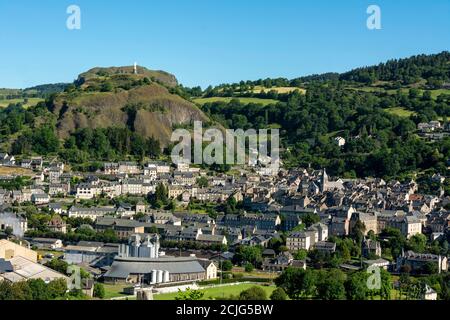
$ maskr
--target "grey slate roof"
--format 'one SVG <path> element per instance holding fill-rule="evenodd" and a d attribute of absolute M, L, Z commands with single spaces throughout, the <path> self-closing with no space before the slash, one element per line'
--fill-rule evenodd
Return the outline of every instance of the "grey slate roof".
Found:
<path fill-rule="evenodd" d="M 122 227 L 140 227 L 145 225 L 145 224 L 138 221 L 133 220 L 119 219 L 112 218 L 106 217 L 97 218 L 96 225 L 108 226 L 112 226 L 114 225 Z"/>
<path fill-rule="evenodd" d="M 11 263 L 8 261 L 3 260 L 5 259 L 0 259 L 0 274 L 7 272 L 9 272 L 13 271 L 13 267 Z"/>
<path fill-rule="evenodd" d="M 196 258 L 188 257 L 174 257 L 164 256 L 156 259 L 136 258 L 127 257 L 127 258 L 116 257 L 109 271 L 103 276 L 111 278 L 120 278 L 125 279 L 131 274 L 147 274 L 152 272 L 152 270 L 162 270 L 167 271 L 171 274 L 196 273 L 201 273 L 206 271 L 201 265 Z"/>

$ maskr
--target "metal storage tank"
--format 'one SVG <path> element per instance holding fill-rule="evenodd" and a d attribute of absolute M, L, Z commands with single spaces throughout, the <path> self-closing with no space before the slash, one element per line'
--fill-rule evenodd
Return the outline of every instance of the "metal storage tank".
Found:
<path fill-rule="evenodd" d="M 162 283 L 163 281 L 163 275 L 164 271 L 162 270 L 158 270 L 157 273 L 158 271 L 157 283 Z"/>
<path fill-rule="evenodd" d="M 153 284 L 157 282 L 157 272 L 156 270 L 152 270 L 151 275 L 151 283 Z"/>
<path fill-rule="evenodd" d="M 166 282 L 170 282 L 170 276 L 169 271 L 165 270 L 167 271 L 164 271 L 164 277 L 163 281 Z"/>

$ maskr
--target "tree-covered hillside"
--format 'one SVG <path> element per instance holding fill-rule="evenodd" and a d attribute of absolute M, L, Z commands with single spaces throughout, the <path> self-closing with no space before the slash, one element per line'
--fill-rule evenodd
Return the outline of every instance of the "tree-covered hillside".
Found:
<path fill-rule="evenodd" d="M 359 68 L 343 74 L 340 76 L 340 80 L 347 81 L 352 81 L 370 84 L 379 81 L 384 81 L 397 82 L 403 85 L 407 85 L 419 82 L 424 79 L 428 85 L 435 88 L 442 86 L 443 83 L 450 81 L 450 52 L 441 52 L 443 53 L 432 55 L 419 55 L 404 59 L 392 60 L 380 64 L 375 66 Z"/>
<path fill-rule="evenodd" d="M 418 136 L 417 124 L 437 119 L 445 125 L 450 114 L 450 90 L 445 86 L 449 76 L 450 53 L 446 52 L 437 55 L 413 57 L 409 59 L 396 60 L 374 67 L 358 69 L 341 75 L 337 77 L 332 74 L 302 79 L 302 87 L 307 93 L 298 91 L 279 95 L 277 104 L 244 104 L 239 99 L 240 85 L 250 86 L 256 84 L 243 82 L 239 85 L 223 85 L 213 90 L 229 94 L 233 93 L 234 100 L 227 103 L 220 101 L 206 103 L 201 107 L 208 116 L 230 128 L 260 128 L 275 127 L 281 130 L 282 144 L 286 151 L 282 157 L 286 165 L 297 165 L 318 167 L 327 167 L 333 174 L 350 177 L 359 176 L 399 177 L 429 170 L 446 173 L 447 162 L 450 157 L 450 141 L 447 137 L 433 143 Z M 288 83 L 274 79 L 270 84 L 293 85 L 293 79 Z M 335 137 L 343 137 L 346 141 L 345 146 L 338 146 Z M 363 76 L 366 72 L 374 76 L 366 83 Z M 272 99 L 277 97 L 273 91 Z"/>

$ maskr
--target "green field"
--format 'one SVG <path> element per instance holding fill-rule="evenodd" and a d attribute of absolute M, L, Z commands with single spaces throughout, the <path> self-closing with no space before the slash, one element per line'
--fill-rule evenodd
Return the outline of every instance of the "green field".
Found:
<path fill-rule="evenodd" d="M 26 108 L 32 106 L 34 106 L 39 102 L 44 100 L 41 98 L 28 98 L 28 102 L 26 103 L 24 103 L 24 99 L 22 98 L 18 99 L 6 99 L 0 100 L 0 108 L 4 108 L 8 106 L 10 104 L 23 103 L 24 107 Z"/>
<path fill-rule="evenodd" d="M 203 289 L 201 289 L 205 294 L 202 299 L 203 300 L 221 299 L 228 298 L 232 295 L 237 297 L 240 293 L 240 292 L 256 285 L 247 283 L 245 284 L 229 285 L 218 287 Z M 114 298 L 120 298 L 130 300 L 134 300 L 137 298 L 123 293 L 123 289 L 130 286 L 130 284 L 122 284 L 114 285 L 104 284 L 106 294 L 104 299 L 107 300 Z M 154 300 L 174 300 L 178 293 L 168 293 L 164 294 L 154 294 Z M 406 298 L 403 294 L 401 297 L 398 290 L 392 288 L 391 295 L 391 300 L 405 300 Z M 276 288 L 274 285 L 269 286 L 257 285 L 263 288 L 269 298 L 271 294 Z M 372 300 L 380 300 L 380 296 L 374 296 Z M 399 277 L 394 276 L 393 280 Z"/>
<path fill-rule="evenodd" d="M 124 297 L 129 296 L 123 292 L 124 288 L 132 286 L 129 284 L 120 284 L 114 285 L 108 284 L 104 284 L 105 292 L 105 298 L 103 299 L 109 299 L 113 298 Z"/>
<path fill-rule="evenodd" d="M 439 89 L 437 90 L 431 90 L 431 94 L 432 98 L 436 99 L 439 95 L 443 94 L 450 95 L 450 89 Z"/>
<path fill-rule="evenodd" d="M 450 89 L 437 89 L 435 90 L 428 90 L 431 92 L 431 96 L 433 99 L 437 99 L 438 96 L 442 94 L 449 95 L 450 95 Z M 387 90 L 386 92 L 389 94 L 396 94 L 397 90 Z M 401 92 L 407 94 L 409 90 L 410 89 L 404 88 L 400 90 L 403 91 Z M 419 93 L 422 94 L 426 90 L 420 89 L 419 88 Z"/>
<path fill-rule="evenodd" d="M 224 102 L 228 103 L 229 102 L 233 99 L 238 99 L 241 103 L 246 104 L 252 103 L 265 105 L 274 104 L 278 103 L 279 101 L 271 99 L 250 98 L 244 97 L 211 97 L 209 98 L 202 98 L 194 99 L 193 101 L 198 104 L 201 105 L 208 103 L 217 102 Z"/>
<path fill-rule="evenodd" d="M 363 87 L 350 87 L 347 89 L 365 92 L 376 93 L 376 92 L 383 93 L 387 93 L 391 95 L 396 94 L 397 90 L 392 89 L 388 90 L 386 90 L 382 87 L 372 86 L 367 86 Z M 434 90 L 429 90 L 433 99 L 436 99 L 439 95 L 443 94 L 450 95 L 450 89 L 438 89 Z M 403 93 L 407 94 L 409 90 L 409 88 L 402 88 L 399 90 Z M 419 88 L 419 93 L 422 94 L 426 90 L 420 89 Z"/>
<path fill-rule="evenodd" d="M 239 295 L 241 291 L 248 289 L 256 285 L 253 284 L 237 284 L 239 285 L 234 285 L 218 287 L 204 289 L 200 290 L 206 293 L 202 299 L 203 300 L 219 299 L 228 297 L 231 295 L 235 296 Z M 154 295 L 154 300 L 174 300 L 178 293 L 168 293 L 166 294 L 160 294 Z M 268 299 L 273 290 L 277 287 L 273 286 L 260 286 L 266 291 Z"/>
<path fill-rule="evenodd" d="M 265 279 L 270 279 L 274 280 L 278 275 L 277 273 L 270 272 L 258 270 L 256 269 L 251 272 L 245 272 L 244 268 L 242 267 L 233 267 L 232 272 L 235 274 L 240 274 L 242 277 L 250 279 L 252 278 Z"/>
<path fill-rule="evenodd" d="M 296 90 L 298 90 L 302 93 L 305 94 L 306 92 L 306 90 L 302 88 L 294 87 L 277 87 L 267 88 L 260 86 L 256 86 L 253 90 L 254 93 L 259 93 L 264 92 L 275 91 L 280 94 L 290 93 Z"/>
<path fill-rule="evenodd" d="M 410 116 L 415 114 L 415 112 L 405 109 L 401 107 L 396 107 L 392 108 L 386 109 L 386 113 L 387 112 L 391 114 L 396 115 L 400 117 L 404 117 L 409 118 Z"/>

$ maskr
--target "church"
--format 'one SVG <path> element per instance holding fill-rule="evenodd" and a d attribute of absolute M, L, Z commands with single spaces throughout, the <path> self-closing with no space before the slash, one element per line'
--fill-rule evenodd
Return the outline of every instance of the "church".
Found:
<path fill-rule="evenodd" d="M 320 177 L 320 191 L 323 193 L 329 191 L 341 190 L 344 189 L 343 181 L 340 179 L 336 181 L 330 181 L 328 175 L 325 168 L 323 170 Z"/>

